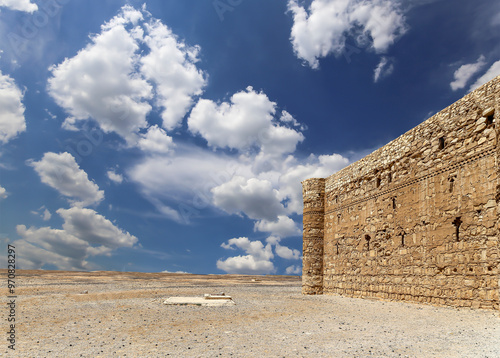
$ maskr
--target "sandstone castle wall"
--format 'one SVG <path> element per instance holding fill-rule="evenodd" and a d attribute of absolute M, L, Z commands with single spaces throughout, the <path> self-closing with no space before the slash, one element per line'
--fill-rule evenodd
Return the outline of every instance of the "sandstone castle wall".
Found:
<path fill-rule="evenodd" d="M 448 305 L 499 309 L 499 266 L 500 190 L 498 133 L 500 129 L 500 77 L 497 77 L 375 152 L 325 179 L 308 179 L 303 182 L 304 209 L 303 258 L 303 294 L 339 294 L 352 296 L 403 300 Z"/>

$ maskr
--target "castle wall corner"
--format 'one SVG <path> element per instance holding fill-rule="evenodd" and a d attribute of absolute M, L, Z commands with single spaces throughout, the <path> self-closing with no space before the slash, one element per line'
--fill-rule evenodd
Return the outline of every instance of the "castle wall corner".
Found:
<path fill-rule="evenodd" d="M 499 76 L 374 152 L 325 179 L 314 178 L 303 181 L 304 212 L 302 293 L 307 294 L 337 294 L 355 297 L 408 301 L 458 307 L 500 309 L 500 80 Z"/>

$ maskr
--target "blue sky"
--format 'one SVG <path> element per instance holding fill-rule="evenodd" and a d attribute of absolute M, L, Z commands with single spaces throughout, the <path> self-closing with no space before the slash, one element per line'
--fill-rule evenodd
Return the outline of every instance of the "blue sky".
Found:
<path fill-rule="evenodd" d="M 212 273 L 301 274 L 302 179 L 328 176 L 400 135 L 500 73 L 500 2 L 493 0 L 315 0 L 311 1 L 225 0 L 125 1 L 111 0 L 0 0 L 0 254 L 4 255 L 8 242 L 16 246 L 18 267 L 28 269 L 99 270 Z"/>

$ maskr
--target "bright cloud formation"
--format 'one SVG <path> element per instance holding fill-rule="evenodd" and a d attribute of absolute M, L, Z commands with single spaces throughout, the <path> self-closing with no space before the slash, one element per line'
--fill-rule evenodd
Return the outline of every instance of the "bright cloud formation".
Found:
<path fill-rule="evenodd" d="M 292 266 L 287 267 L 285 271 L 286 274 L 289 275 L 299 275 L 302 273 L 302 269 L 300 266 L 294 265 L 290 265 Z"/>
<path fill-rule="evenodd" d="M 47 221 L 51 219 L 52 215 L 48 209 L 44 206 L 43 206 L 36 210 L 31 211 L 31 213 L 40 217 L 41 218 L 45 221 Z"/>
<path fill-rule="evenodd" d="M 86 258 L 87 256 L 85 243 L 60 231 L 48 228 L 42 229 L 28 229 L 24 226 L 18 226 L 18 233 L 23 239 L 14 241 L 13 244 L 19 250 L 23 250 L 23 257 L 19 258 L 19 267 L 26 269 L 39 269 L 47 266 L 63 270 L 86 270 L 97 269 Z M 68 246 L 57 246 L 59 242 L 64 243 L 72 243 L 71 249 L 67 251 Z M 52 245 L 61 249 L 54 251 L 51 250 Z M 67 249 L 62 251 L 63 247 Z"/>
<path fill-rule="evenodd" d="M 260 240 L 252 241 L 245 237 L 234 238 L 229 240 L 221 245 L 222 248 L 233 251 L 238 250 L 244 251 L 245 255 L 240 255 L 218 260 L 217 267 L 225 272 L 235 274 L 268 274 L 276 272 L 272 259 L 276 256 L 273 252 L 273 247 L 277 256 L 283 259 L 290 260 L 301 260 L 301 252 L 297 250 L 280 245 L 280 238 L 271 236 L 266 241 L 265 246 Z"/>
<path fill-rule="evenodd" d="M 206 79 L 204 73 L 196 67 L 195 63 L 198 62 L 199 46 L 190 47 L 179 41 L 169 28 L 157 20 L 152 20 L 146 27 L 146 35 L 143 40 L 150 47 L 150 53 L 141 59 L 141 71 L 145 77 L 156 85 L 158 95 L 157 104 L 163 108 L 162 115 L 163 127 L 170 130 L 178 126 L 186 113 L 193 103 L 193 96 L 202 95 L 202 90 L 206 83 Z"/>
<path fill-rule="evenodd" d="M 302 231 L 298 226 L 292 219 L 285 215 L 278 215 L 276 221 L 260 220 L 254 224 L 254 231 L 267 232 L 279 237 L 287 237 L 292 236 L 301 235 Z"/>
<path fill-rule="evenodd" d="M 0 7 L 5 7 L 14 10 L 32 13 L 38 10 L 38 6 L 35 4 L 30 2 L 30 0 L 0 0 Z"/>
<path fill-rule="evenodd" d="M 303 205 L 302 196 L 302 181 L 309 178 L 324 178 L 329 176 L 348 165 L 350 160 L 338 154 L 321 155 L 320 156 L 310 155 L 306 160 L 300 161 L 291 157 L 285 162 L 286 167 L 281 173 L 279 180 L 280 189 L 279 190 L 280 198 L 287 201 L 286 209 L 288 214 L 302 214 Z"/>
<path fill-rule="evenodd" d="M 393 63 L 390 59 L 386 57 L 382 57 L 382 58 L 379 64 L 375 69 L 374 74 L 374 82 L 377 82 L 382 79 L 388 76 L 392 73 L 394 69 L 394 65 Z"/>
<path fill-rule="evenodd" d="M 214 197 L 214 204 L 220 208 L 231 214 L 245 213 L 249 218 L 258 220 L 263 219 L 270 221 L 278 220 L 278 214 L 286 212 L 283 206 L 280 202 L 277 190 L 273 188 L 271 182 L 254 178 L 246 179 L 240 176 L 236 176 L 228 182 L 217 187 L 212 190 Z"/>
<path fill-rule="evenodd" d="M 210 100 L 201 99 L 193 109 L 188 119 L 188 127 L 192 133 L 201 135 L 212 148 L 229 148 L 244 151 L 256 146 L 260 148 L 264 153 L 273 154 L 281 154 L 293 152 L 299 142 L 303 141 L 304 136 L 298 131 L 283 124 L 289 122 L 297 124 L 287 111 L 280 122 L 273 119 L 276 112 L 276 103 L 271 101 L 263 92 L 255 92 L 252 87 L 247 87 L 246 91 L 237 92 L 231 96 L 230 103 L 226 102 L 218 104 Z"/>
<path fill-rule="evenodd" d="M 87 259 L 92 256 L 110 254 L 112 250 L 122 247 L 133 247 L 138 241 L 136 237 L 116 227 L 108 220 L 91 209 L 74 207 L 70 209 L 60 209 L 56 212 L 64 219 L 63 229 L 54 229 L 49 227 L 37 228 L 27 228 L 23 225 L 17 225 L 17 232 L 21 239 L 12 243 L 17 247 L 23 249 L 23 254 L 20 260 L 20 265 L 25 269 L 37 269 L 49 264 L 63 270 L 86 270 L 96 268 Z"/>
<path fill-rule="evenodd" d="M 130 146 L 135 146 L 140 138 L 139 131 L 149 126 L 145 116 L 153 109 L 150 102 L 163 108 L 163 125 L 167 130 L 178 126 L 192 104 L 194 96 L 201 94 L 206 81 L 204 75 L 195 65 L 199 48 L 186 46 L 164 25 L 159 21 L 154 19 L 144 20 L 151 15 L 144 9 L 140 11 L 126 5 L 121 10 L 119 14 L 101 27 L 101 33 L 92 37 L 90 43 L 76 55 L 51 68 L 52 76 L 49 80 L 48 91 L 58 104 L 66 110 L 70 116 L 65 123 L 65 127 L 70 128 L 75 126 L 78 121 L 91 118 L 98 122 L 102 130 L 107 133 L 114 132 L 124 138 Z M 145 46 L 149 48 L 145 56 L 140 48 Z"/>
<path fill-rule="evenodd" d="M 26 124 L 24 114 L 25 109 L 22 102 L 23 98 L 23 94 L 10 76 L 3 74 L 0 70 L 0 109 L 1 107 L 0 116 L 0 143 L 5 143 L 14 138 L 20 133 L 26 131 Z"/>
<path fill-rule="evenodd" d="M 230 257 L 224 260 L 221 259 L 217 261 L 216 267 L 228 273 L 239 274 L 266 274 L 273 273 L 275 270 L 274 265 L 271 260 L 274 256 L 271 245 L 267 244 L 265 247 L 261 241 L 251 241 L 245 237 L 244 237 L 230 239 L 227 243 L 224 243 L 220 246 L 229 250 L 234 250 L 239 249 L 244 251 L 248 255 L 241 255 L 233 257 Z"/>
<path fill-rule="evenodd" d="M 235 175 L 236 171 L 243 170 L 248 172 L 237 159 L 227 155 L 190 146 L 179 146 L 175 156 L 164 155 L 146 156 L 141 162 L 129 169 L 128 174 L 129 179 L 139 185 L 140 191 L 158 210 L 172 220 L 188 223 L 191 217 L 199 210 L 212 205 L 212 194 L 211 189 L 228 181 Z"/>
<path fill-rule="evenodd" d="M 30 161 L 29 163 L 39 175 L 42 182 L 57 190 L 62 195 L 68 198 L 69 202 L 73 205 L 78 206 L 85 206 L 99 204 L 104 198 L 104 191 L 100 190 L 97 184 L 90 180 L 86 172 L 81 169 L 72 155 L 66 152 L 57 154 L 51 152 L 45 153 L 40 161 Z"/>
<path fill-rule="evenodd" d="M 292 259 L 299 260 L 301 257 L 301 252 L 295 249 L 291 249 L 285 246 L 281 246 L 280 244 L 276 244 L 275 249 L 276 254 L 280 257 L 286 259 Z"/>
<path fill-rule="evenodd" d="M 172 137 L 168 136 L 164 130 L 156 125 L 150 127 L 146 133 L 142 135 L 139 141 L 138 145 L 143 151 L 153 153 L 167 153 L 171 151 L 175 145 L 173 141 Z"/>
<path fill-rule="evenodd" d="M 407 29 L 404 17 L 396 1 L 388 0 L 376 0 L 372 1 L 356 0 L 313 0 L 307 10 L 296 0 L 289 0 L 288 9 L 293 15 L 294 23 L 291 32 L 291 41 L 297 57 L 303 60 L 310 66 L 316 70 L 319 66 L 319 59 L 332 54 L 337 56 L 343 53 L 346 49 L 348 38 L 355 38 L 353 45 L 361 47 L 369 47 L 377 53 L 385 53 Z"/>
<path fill-rule="evenodd" d="M 6 190 L 6 189 L 1 186 L 0 187 L 0 200 L 3 199 L 7 198 L 8 194 Z"/>
<path fill-rule="evenodd" d="M 216 266 L 225 272 L 262 274 L 276 272 L 273 259 L 300 260 L 300 251 L 281 245 L 281 239 L 302 234 L 299 225 L 292 217 L 302 213 L 302 190 L 300 182 L 309 177 L 325 177 L 345 166 L 349 160 L 337 154 L 297 158 L 296 149 L 304 139 L 305 127 L 264 93 L 249 86 L 232 94 L 227 101 L 216 101 L 200 98 L 207 83 L 207 75 L 196 66 L 201 47 L 184 44 L 166 25 L 151 17 L 144 7 L 139 10 L 127 5 L 109 21 L 102 25 L 100 33 L 91 36 L 89 43 L 75 55 L 52 67 L 47 89 L 52 98 L 68 113 L 63 129 L 79 130 L 83 121 L 94 120 L 105 133 L 115 133 L 125 140 L 127 147 L 140 149 L 141 155 L 122 175 L 110 168 L 103 172 L 112 183 L 121 184 L 125 178 L 136 185 L 142 195 L 166 218 L 185 224 L 205 209 L 220 213 L 244 216 L 254 221 L 254 231 L 272 234 L 266 241 L 234 238 L 221 245 L 224 249 L 243 253 L 217 261 Z M 58 267 L 83 269 L 93 266 L 87 261 L 92 256 L 106 254 L 120 247 L 133 247 L 138 240 L 87 206 L 100 204 L 105 195 L 69 153 L 46 153 L 41 160 L 29 162 L 44 182 L 67 198 L 72 207 L 55 211 L 65 221 L 61 229 L 19 227 L 18 232 L 27 251 L 26 265 L 34 267 L 40 264 L 37 255 Z M 363 24 L 364 34 L 373 37 L 373 49 L 379 53 L 395 40 L 388 35 L 394 28 L 380 29 L 373 19 L 376 15 L 390 17 L 391 13 L 386 1 L 377 1 L 369 11 L 359 3 L 344 10 L 350 15 L 346 30 L 357 24 Z M 209 148 L 190 144 L 175 143 L 169 132 L 180 127 L 185 116 L 189 134 L 203 138 Z M 392 64 L 383 57 L 377 79 L 390 73 Z M 156 110 L 161 116 L 161 125 L 148 123 L 148 115 Z M 59 242 L 60 249 L 53 249 Z"/>
<path fill-rule="evenodd" d="M 470 87 L 469 91 L 473 91 L 475 89 L 491 80 L 500 74 L 500 60 L 492 64 L 492 66 Z"/>
<path fill-rule="evenodd" d="M 450 83 L 450 86 L 453 91 L 464 88 L 471 78 L 475 75 L 486 65 L 485 58 L 482 54 L 479 59 L 475 63 L 463 65 L 456 70 L 454 74 L 454 81 Z"/>
<path fill-rule="evenodd" d="M 302 192 L 301 181 L 310 177 L 326 177 L 348 164 L 348 160 L 338 154 L 317 156 L 312 155 L 302 160 L 294 156 L 296 142 L 292 153 L 275 151 L 270 154 L 265 153 L 266 137 L 256 135 L 251 139 L 245 138 L 243 128 L 257 134 L 258 129 L 284 126 L 301 134 L 302 127 L 288 112 L 282 111 L 279 117 L 275 115 L 277 106 L 269 100 L 265 94 L 248 89 L 240 94 L 259 99 L 262 110 L 258 118 L 252 117 L 249 108 L 232 103 L 208 104 L 223 114 L 221 118 L 212 117 L 204 123 L 208 111 L 203 111 L 196 117 L 197 103 L 188 121 L 189 129 L 205 138 L 213 150 L 179 146 L 176 150 L 175 156 L 147 157 L 128 172 L 128 177 L 139 185 L 146 196 L 160 212 L 177 221 L 188 222 L 181 219 L 187 215 L 188 219 L 202 209 L 217 208 L 229 213 L 247 217 L 255 221 L 253 230 L 271 234 L 264 244 L 261 240 L 252 241 L 246 237 L 232 239 L 221 246 L 228 250 L 241 250 L 241 254 L 217 260 L 216 267 L 228 273 L 243 273 L 266 274 L 276 272 L 273 260 L 277 257 L 284 260 L 300 260 L 300 251 L 286 247 L 280 243 L 283 238 L 302 235 L 299 226 L 289 215 L 302 214 Z M 230 135 L 241 136 L 241 142 L 231 142 Z M 300 270 L 294 267 L 289 274 L 295 274 Z M 212 130 L 209 124 L 215 122 L 216 130 Z M 252 119 L 254 123 L 247 124 L 245 120 Z M 219 136 L 221 131 L 227 131 L 225 136 Z M 252 127 L 256 121 L 260 126 Z M 232 154 L 226 152 L 231 148 Z"/>
<path fill-rule="evenodd" d="M 283 237 L 300 235 L 300 231 L 287 214 L 302 214 L 302 190 L 301 181 L 311 177 L 325 177 L 344 167 L 350 162 L 339 154 L 318 156 L 312 155 L 304 159 L 298 159 L 289 154 L 276 165 L 270 165 L 267 171 L 256 173 L 253 169 L 260 156 L 236 157 L 223 153 L 189 147 L 179 147 L 175 156 L 147 157 L 129 170 L 127 177 L 138 185 L 143 194 L 162 212 L 168 213 L 168 217 L 177 221 L 189 222 L 181 218 L 185 214 L 189 215 L 208 207 L 215 207 L 231 214 L 244 215 L 257 221 L 255 228 L 257 231 L 268 232 Z M 178 203 L 183 203 L 182 208 Z"/>
<path fill-rule="evenodd" d="M 123 231 L 115 226 L 108 220 L 91 209 L 74 207 L 69 209 L 60 209 L 56 211 L 64 220 L 63 229 L 68 233 L 74 236 L 82 238 L 90 244 L 102 246 L 111 249 L 115 249 L 121 247 L 132 247 L 138 241 L 136 237 L 128 233 Z"/>
<path fill-rule="evenodd" d="M 102 33 L 92 38 L 92 43 L 78 53 L 75 57 L 67 59 L 59 65 L 51 67 L 53 77 L 49 79 L 48 90 L 57 103 L 67 111 L 72 117 L 67 120 L 72 124 L 77 120 L 83 120 L 91 118 L 97 121 L 104 132 L 116 132 L 130 143 L 134 143 L 136 139 L 136 133 L 147 126 L 146 115 L 152 109 L 147 100 L 152 97 L 152 87 L 147 81 L 135 73 L 137 63 L 136 52 L 139 48 L 137 41 L 124 26 L 143 16 L 137 11 L 126 7 L 123 12 L 110 22 L 102 26 Z"/>
<path fill-rule="evenodd" d="M 123 182 L 123 177 L 122 175 L 117 173 L 113 170 L 108 170 L 106 174 L 109 179 L 113 182 L 117 184 L 119 184 Z"/>

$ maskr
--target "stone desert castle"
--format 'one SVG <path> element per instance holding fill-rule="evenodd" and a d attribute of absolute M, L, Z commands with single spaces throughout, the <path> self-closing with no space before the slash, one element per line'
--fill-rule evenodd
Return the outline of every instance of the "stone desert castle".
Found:
<path fill-rule="evenodd" d="M 305 294 L 339 294 L 357 297 L 369 297 L 431 303 L 444 305 L 499 309 L 500 193 L 500 77 L 497 77 L 380 149 L 327 178 L 314 178 L 303 181 L 303 262 L 302 289 Z"/>

